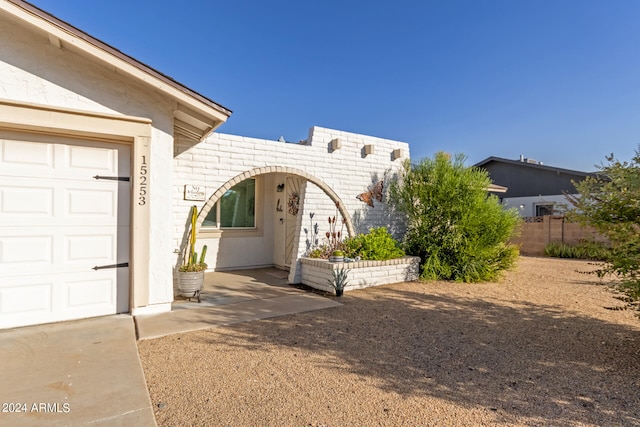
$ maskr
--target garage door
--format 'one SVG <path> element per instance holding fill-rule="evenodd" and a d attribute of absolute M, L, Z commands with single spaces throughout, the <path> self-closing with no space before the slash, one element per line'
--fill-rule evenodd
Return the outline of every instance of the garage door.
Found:
<path fill-rule="evenodd" d="M 129 308 L 128 259 L 129 255 L 130 149 L 125 145 L 4 131 L 0 131 L 0 328 L 5 328 L 127 312 Z"/>

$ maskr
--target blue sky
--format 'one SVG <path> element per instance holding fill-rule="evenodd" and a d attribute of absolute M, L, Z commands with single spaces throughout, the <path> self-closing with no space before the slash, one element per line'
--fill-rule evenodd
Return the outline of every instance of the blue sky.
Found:
<path fill-rule="evenodd" d="M 235 112 L 219 132 L 271 139 L 283 136 L 290 142 L 306 138 L 309 127 L 316 125 L 409 142 L 413 159 L 431 156 L 438 151 L 467 154 L 469 165 L 491 156 L 516 159 L 521 154 L 553 166 L 590 171 L 612 151 L 620 159 L 630 159 L 640 142 L 640 0 L 398 0 L 391 2 L 348 0 L 315 2 L 282 0 L 220 1 L 31 0 L 33 4 L 143 62 Z"/>

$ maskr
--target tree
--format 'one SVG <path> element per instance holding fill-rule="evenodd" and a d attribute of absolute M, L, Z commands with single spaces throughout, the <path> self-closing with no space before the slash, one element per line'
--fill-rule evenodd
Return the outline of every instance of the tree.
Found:
<path fill-rule="evenodd" d="M 640 153 L 637 149 L 630 162 L 616 160 L 613 154 L 606 157 L 608 163 L 597 166 L 600 172 L 593 177 L 588 177 L 580 182 L 574 182 L 578 195 L 565 195 L 573 207 L 568 213 L 569 217 L 584 225 L 591 226 L 609 239 L 611 247 L 609 258 L 597 273 L 601 276 L 611 273 L 621 276 L 623 288 L 635 299 L 640 299 Z"/>
<path fill-rule="evenodd" d="M 518 248 L 507 243 L 520 221 L 516 210 L 504 210 L 496 196 L 488 194 L 487 189 L 491 182 L 486 170 L 464 166 L 465 156 L 459 153 L 452 159 L 448 153 L 438 152 L 433 159 L 427 158 L 414 165 L 406 162 L 400 175 L 390 186 L 391 204 L 406 216 L 407 229 L 403 241 L 404 248 L 407 253 L 421 257 L 421 278 L 429 280 L 443 279 L 470 282 L 492 280 L 498 277 L 502 271 L 511 267 L 518 256 Z"/>

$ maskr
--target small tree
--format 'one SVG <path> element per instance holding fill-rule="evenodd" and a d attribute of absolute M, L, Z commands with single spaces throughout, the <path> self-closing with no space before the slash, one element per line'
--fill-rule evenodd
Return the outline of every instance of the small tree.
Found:
<path fill-rule="evenodd" d="M 399 178 L 390 185 L 391 204 L 399 211 L 406 215 L 407 227 L 403 243 L 406 253 L 421 257 L 421 278 L 431 280 L 439 279 L 472 282 L 497 279 L 501 271 L 512 266 L 518 255 L 518 248 L 507 243 L 520 220 L 516 210 L 504 210 L 496 196 L 487 194 L 487 189 L 491 182 L 487 172 L 477 168 L 464 166 L 465 156 L 460 154 L 452 158 L 448 153 L 438 152 L 433 159 L 428 158 L 413 166 L 407 161 Z"/>
<path fill-rule="evenodd" d="M 574 183 L 578 192 L 577 196 L 565 195 L 573 207 L 567 215 L 584 225 L 589 225 L 608 238 L 611 244 L 610 258 L 597 273 L 601 276 L 611 273 L 619 275 L 622 279 L 622 285 L 634 299 L 640 299 L 640 153 L 636 150 L 635 155 L 630 162 L 616 160 L 613 154 L 606 157 L 607 165 L 601 164 L 598 168 L 601 173 Z"/>

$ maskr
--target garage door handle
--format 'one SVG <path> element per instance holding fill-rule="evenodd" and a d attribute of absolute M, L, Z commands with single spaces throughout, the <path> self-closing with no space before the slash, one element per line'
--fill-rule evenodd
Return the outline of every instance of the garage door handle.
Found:
<path fill-rule="evenodd" d="M 98 266 L 94 266 L 92 269 L 96 270 L 105 269 L 115 268 L 128 267 L 129 265 L 128 261 L 127 263 L 123 263 L 108 265 Z"/>
<path fill-rule="evenodd" d="M 97 175 L 93 177 L 93 178 L 97 180 L 102 179 L 107 180 L 126 181 L 130 181 L 130 178 L 128 177 L 108 176 L 103 176 Z"/>

